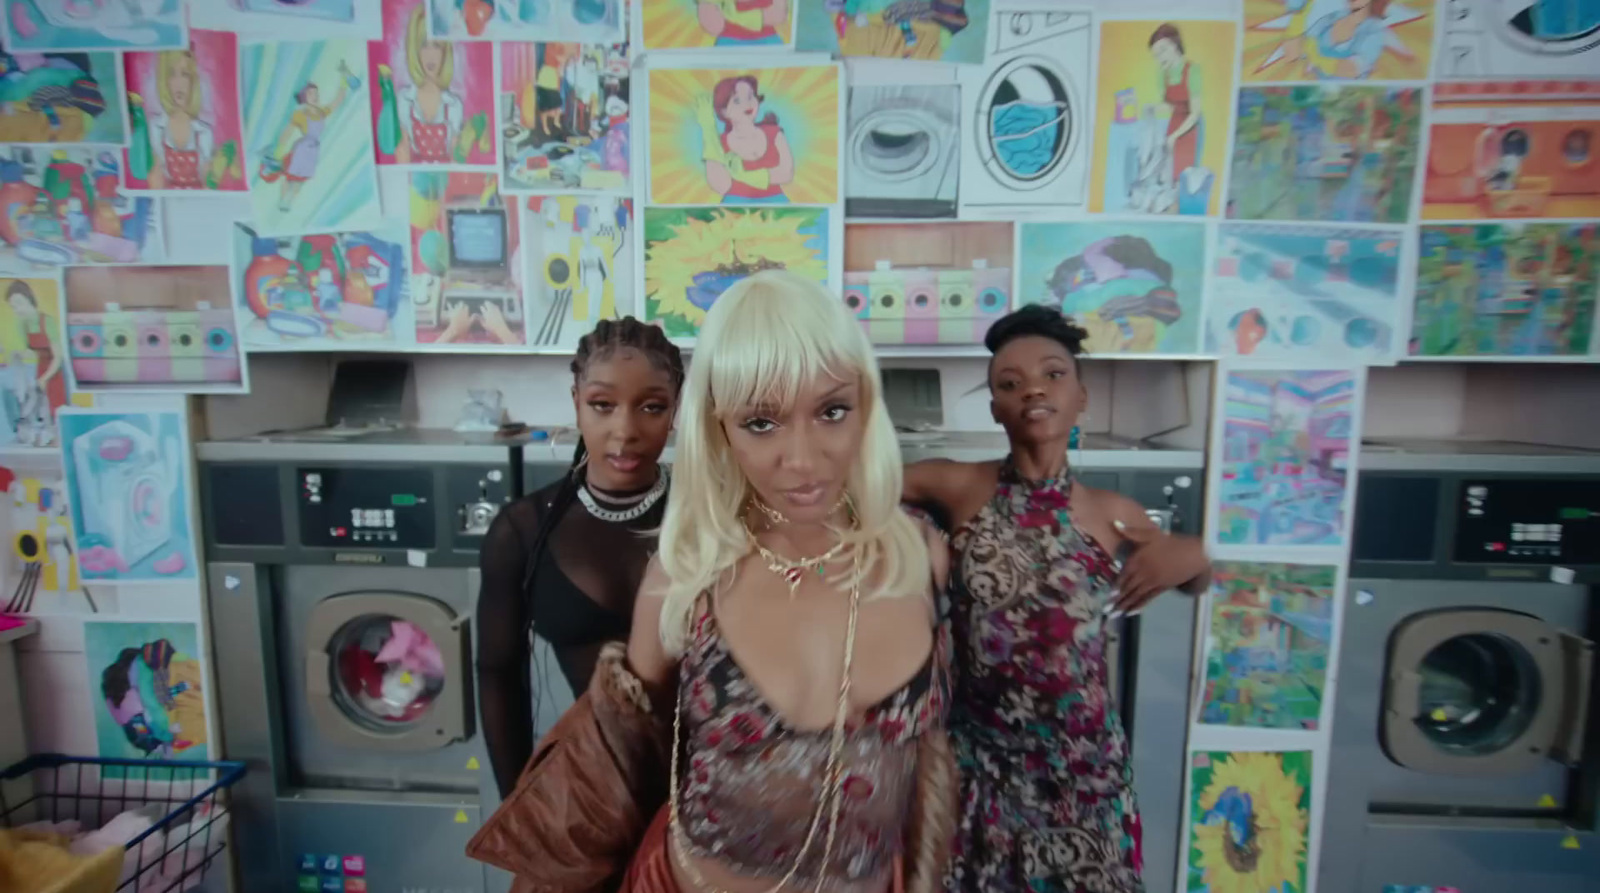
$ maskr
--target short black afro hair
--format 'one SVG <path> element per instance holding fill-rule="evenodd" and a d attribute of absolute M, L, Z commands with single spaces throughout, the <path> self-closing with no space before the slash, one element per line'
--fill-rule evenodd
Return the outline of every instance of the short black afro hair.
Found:
<path fill-rule="evenodd" d="M 1079 357 L 1085 353 L 1084 344 L 1089 334 L 1056 307 L 1048 304 L 1028 304 L 1006 315 L 995 322 L 985 335 L 984 344 L 991 354 L 990 366 L 992 371 L 993 355 L 1013 340 L 1028 336 L 1045 337 L 1058 343 L 1073 357 L 1075 368 Z"/>

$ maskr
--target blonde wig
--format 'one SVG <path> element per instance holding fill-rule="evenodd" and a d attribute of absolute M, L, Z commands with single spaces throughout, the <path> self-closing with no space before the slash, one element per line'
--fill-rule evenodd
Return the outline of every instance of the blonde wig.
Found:
<path fill-rule="evenodd" d="M 405 39 L 406 47 L 407 67 L 412 83 L 419 86 L 432 80 L 435 86 L 445 90 L 453 80 L 453 45 L 445 41 L 430 41 L 425 24 L 425 4 L 419 4 L 413 10 L 408 20 Z M 438 43 L 442 54 L 441 62 L 437 77 L 430 79 L 421 64 L 421 50 L 429 42 Z"/>
<path fill-rule="evenodd" d="M 192 50 L 171 50 L 159 53 L 157 60 L 157 89 L 162 106 L 169 114 L 180 110 L 192 118 L 198 118 L 202 110 L 202 83 L 199 76 L 197 60 Z M 188 101 L 179 109 L 169 89 L 169 81 L 172 76 L 181 72 L 187 74 L 191 82 Z"/>
<path fill-rule="evenodd" d="M 857 529 L 843 533 L 861 556 L 863 599 L 928 595 L 930 560 L 924 535 L 899 507 L 902 490 L 902 462 L 898 442 L 882 399 L 879 369 L 866 334 L 838 297 L 814 282 L 783 272 L 763 272 L 735 284 L 716 300 L 704 321 L 688 373 L 679 412 L 673 487 L 660 534 L 659 557 L 669 580 L 660 626 L 663 645 L 670 656 L 682 654 L 697 597 L 730 579 L 735 566 L 750 550 L 742 517 L 751 488 L 732 452 L 722 425 L 761 404 L 791 409 L 800 389 L 820 376 L 859 381 L 865 429 L 860 455 L 847 475 L 846 488 L 858 521 Z"/>

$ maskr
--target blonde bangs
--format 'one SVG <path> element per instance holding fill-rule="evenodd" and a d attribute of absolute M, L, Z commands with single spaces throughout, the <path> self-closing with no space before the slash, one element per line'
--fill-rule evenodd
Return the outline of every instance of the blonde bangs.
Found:
<path fill-rule="evenodd" d="M 741 515 L 749 486 L 729 447 L 721 424 L 728 416 L 756 407 L 791 410 L 801 389 L 821 375 L 842 381 L 858 380 L 866 422 L 860 457 L 849 472 L 847 487 L 859 525 L 845 537 L 859 551 L 861 574 L 870 584 L 864 598 L 929 594 L 927 542 L 900 506 L 903 459 L 882 398 L 878 366 L 866 333 L 840 300 L 818 284 L 787 273 L 769 271 L 739 282 L 719 297 L 708 314 L 690 364 L 680 411 L 674 482 L 660 536 L 660 559 L 669 581 L 659 630 L 668 654 L 682 654 L 698 596 L 731 578 L 729 574 L 750 550 Z"/>

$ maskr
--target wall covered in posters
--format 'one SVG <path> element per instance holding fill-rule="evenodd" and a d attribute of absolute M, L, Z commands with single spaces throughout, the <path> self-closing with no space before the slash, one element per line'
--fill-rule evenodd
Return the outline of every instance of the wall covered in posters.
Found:
<path fill-rule="evenodd" d="M 1600 66 L 1591 26 L 1527 15 L 1534 3 L 1242 0 L 1237 4 L 647 0 L 567 4 L 348 0 L 104 3 L 107 19 L 65 19 L 37 0 L 6 0 L 0 81 L 0 445 L 44 449 L 50 468 L 18 468 L 6 507 L 61 550 L 33 563 L 8 558 L 3 575 L 37 575 L 30 613 L 150 617 L 151 579 L 191 592 L 193 519 L 166 511 L 176 536 L 140 558 L 98 505 L 115 503 L 117 472 L 71 405 L 129 425 L 130 456 L 162 468 L 185 394 L 248 392 L 252 354 L 274 352 L 568 353 L 597 320 L 635 313 L 688 346 L 718 295 L 754 271 L 784 268 L 835 287 L 877 344 L 934 361 L 974 352 L 994 318 L 1026 302 L 1058 305 L 1087 328 L 1097 358 L 1217 358 L 1208 536 L 1222 570 L 1202 609 L 1207 639 L 1195 716 L 1188 796 L 1200 819 L 1187 858 L 1194 888 L 1303 887 L 1316 868 L 1315 818 L 1329 721 L 1319 710 L 1333 678 L 1366 366 L 1415 361 L 1596 361 Z M 1236 804 L 1213 784 L 1224 769 L 1264 780 L 1256 822 L 1312 813 L 1298 840 L 1283 831 L 1269 865 L 1230 874 L 1224 838 L 1211 832 Z M 224 233 L 228 250 L 197 259 L 167 222 L 180 217 Z M 84 514 L 67 496 L 78 490 L 110 494 Z M 179 634 L 132 638 L 195 653 Z M 82 472 L 64 449 L 90 442 Z"/>

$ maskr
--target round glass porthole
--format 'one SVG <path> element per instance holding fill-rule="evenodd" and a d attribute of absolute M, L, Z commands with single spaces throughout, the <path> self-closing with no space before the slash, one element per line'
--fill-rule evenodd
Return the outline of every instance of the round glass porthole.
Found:
<path fill-rule="evenodd" d="M 908 109 L 883 111 L 876 114 L 862 127 L 855 148 L 856 162 L 859 167 L 881 178 L 896 182 L 908 180 L 924 174 L 935 165 L 939 140 L 946 138 L 940 131 L 940 122 L 926 113 Z"/>
<path fill-rule="evenodd" d="M 372 614 L 356 618 L 342 626 L 328 642 L 335 703 L 346 716 L 361 726 L 380 733 L 402 733 L 416 726 L 427 714 L 445 686 L 446 674 L 443 659 L 436 643 L 420 626 L 391 616 Z"/>
<path fill-rule="evenodd" d="M 1422 679 L 1414 722 L 1426 739 L 1441 750 L 1457 756 L 1484 756 L 1503 750 L 1526 733 L 1538 707 L 1543 688 L 1532 655 L 1513 639 L 1493 633 L 1474 633 L 1447 639 L 1428 652 L 1418 669 Z"/>
<path fill-rule="evenodd" d="M 980 102 L 980 125 L 986 135 L 987 155 L 995 160 L 1006 178 L 1019 185 L 1051 179 L 1057 174 L 1075 138 L 1072 128 L 1072 99 L 1063 76 L 1047 60 L 1023 59 L 1008 64 L 993 75 L 985 86 Z"/>

